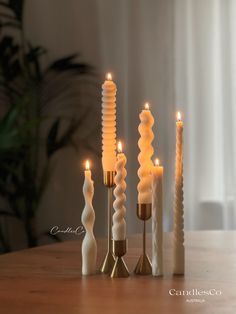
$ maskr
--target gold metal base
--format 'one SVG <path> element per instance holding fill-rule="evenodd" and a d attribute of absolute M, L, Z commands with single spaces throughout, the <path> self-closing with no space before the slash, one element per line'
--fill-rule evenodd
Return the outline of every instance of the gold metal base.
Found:
<path fill-rule="evenodd" d="M 116 184 L 114 182 L 115 174 L 116 174 L 115 171 L 104 171 L 103 174 L 103 182 L 106 187 L 112 187 Z"/>
<path fill-rule="evenodd" d="M 100 270 L 101 272 L 105 274 L 109 274 L 110 275 L 114 266 L 115 260 L 114 256 L 113 256 L 112 252 L 108 251 L 105 257 L 101 267 Z"/>
<path fill-rule="evenodd" d="M 129 276 L 129 272 L 127 267 L 122 257 L 123 256 L 125 255 L 126 251 L 126 240 L 113 240 L 113 252 L 116 257 L 115 263 L 111 274 L 111 278 L 124 278 Z"/>
<path fill-rule="evenodd" d="M 144 255 L 142 254 L 139 259 L 134 271 L 135 274 L 138 275 L 150 275 L 152 272 L 152 268 L 151 263 L 148 256 L 146 254 Z"/>

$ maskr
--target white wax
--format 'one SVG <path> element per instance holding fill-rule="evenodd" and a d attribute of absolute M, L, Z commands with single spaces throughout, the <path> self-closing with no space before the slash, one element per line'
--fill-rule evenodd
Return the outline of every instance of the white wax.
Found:
<path fill-rule="evenodd" d="M 95 214 L 92 203 L 94 192 L 94 186 L 93 182 L 91 178 L 91 171 L 86 169 L 85 174 L 85 178 L 83 188 L 83 192 L 85 200 L 85 206 L 82 215 L 81 220 L 86 232 L 82 244 L 82 275 L 92 275 L 96 273 L 97 246 L 95 238 L 93 232 L 93 228 L 95 220 Z"/>
<path fill-rule="evenodd" d="M 152 193 L 152 272 L 153 276 L 159 276 L 163 274 L 163 167 L 159 166 L 154 166 L 153 169 Z"/>
<path fill-rule="evenodd" d="M 117 154 L 117 159 L 115 167 L 116 174 L 114 180 L 116 186 L 114 190 L 115 202 L 114 200 L 113 206 L 115 211 L 113 215 L 113 226 L 112 228 L 113 240 L 125 240 L 126 236 L 126 226 L 125 217 L 126 209 L 124 203 L 125 205 L 126 197 L 125 192 L 126 188 L 126 184 L 125 180 L 127 173 L 125 168 L 126 162 L 126 158 L 125 154 L 121 153 Z"/>
<path fill-rule="evenodd" d="M 104 171 L 115 171 L 116 153 L 116 93 L 117 89 L 115 83 L 111 80 L 106 80 L 102 86 L 102 165 Z"/>
<path fill-rule="evenodd" d="M 152 146 L 152 142 L 154 138 L 154 135 L 152 131 L 152 127 L 154 123 L 154 119 L 152 115 L 150 110 L 142 110 L 141 114 L 139 115 L 140 119 L 140 123 L 138 128 L 140 136 L 138 143 L 139 148 L 140 152 L 138 156 L 138 160 L 140 165 L 138 172 L 139 182 L 137 187 L 138 193 L 138 203 L 143 204 L 147 204 L 151 203 L 152 199 L 152 189 L 151 187 L 152 183 L 152 179 L 151 172 L 153 165 L 151 158 L 154 151 Z"/>

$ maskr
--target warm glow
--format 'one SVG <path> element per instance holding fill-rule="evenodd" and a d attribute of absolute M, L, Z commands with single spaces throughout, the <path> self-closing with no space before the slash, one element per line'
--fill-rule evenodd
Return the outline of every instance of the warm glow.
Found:
<path fill-rule="evenodd" d="M 159 166 L 160 164 L 160 162 L 158 158 L 156 158 L 154 162 L 155 164 L 155 166 Z"/>
<path fill-rule="evenodd" d="M 121 141 L 119 141 L 117 146 L 119 154 L 120 153 L 122 153 L 122 145 Z"/>
<path fill-rule="evenodd" d="M 146 110 L 149 110 L 150 107 L 148 102 L 146 102 L 144 106 Z"/>
<path fill-rule="evenodd" d="M 177 115 L 177 121 L 181 121 L 181 113 L 179 112 L 178 111 L 176 117 Z"/>
<path fill-rule="evenodd" d="M 85 168 L 86 170 L 90 170 L 90 164 L 89 160 L 86 160 L 85 164 Z"/>
<path fill-rule="evenodd" d="M 107 73 L 106 77 L 108 81 L 109 80 L 112 80 L 112 76 L 111 73 Z"/>

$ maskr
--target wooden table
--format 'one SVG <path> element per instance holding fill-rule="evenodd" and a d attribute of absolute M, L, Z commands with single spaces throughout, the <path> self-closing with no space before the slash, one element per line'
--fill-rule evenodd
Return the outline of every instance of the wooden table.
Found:
<path fill-rule="evenodd" d="M 0 256 L 0 313 L 9 314 L 61 314 L 92 314 L 96 313 L 135 314 L 201 313 L 214 314 L 236 313 L 236 232 L 212 231 L 186 232 L 186 277 L 172 277 L 171 272 L 171 257 L 170 234 L 165 234 L 164 240 L 165 250 L 164 254 L 165 274 L 164 278 L 155 278 L 151 276 L 142 277 L 132 276 L 126 279 L 111 279 L 103 275 L 99 275 L 88 277 L 81 277 L 81 270 L 80 241 L 72 241 L 25 250 Z M 130 271 L 133 271 L 140 252 L 141 236 L 136 235 L 129 238 L 129 251 L 125 258 Z M 192 296 L 178 296 L 169 294 L 170 288 L 182 291 L 188 291 L 194 289 L 209 291 L 221 291 L 222 295 Z M 104 241 L 98 241 L 99 253 L 98 261 L 101 261 L 105 249 Z"/>

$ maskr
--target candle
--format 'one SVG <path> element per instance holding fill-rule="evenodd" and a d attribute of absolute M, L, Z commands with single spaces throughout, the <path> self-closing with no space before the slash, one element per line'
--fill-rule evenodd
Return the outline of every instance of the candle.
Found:
<path fill-rule="evenodd" d="M 139 182 L 137 187 L 138 193 L 138 204 L 150 204 L 152 200 L 152 194 L 151 187 L 152 183 L 151 172 L 153 165 L 151 158 L 153 154 L 152 140 L 153 142 L 154 136 L 152 131 L 152 127 L 154 123 L 154 119 L 149 108 L 149 104 L 147 102 L 145 105 L 145 109 L 139 114 L 140 122 L 138 129 L 140 136 L 138 143 L 139 148 L 140 152 L 138 156 L 138 160 L 140 165 L 138 172 Z"/>
<path fill-rule="evenodd" d="M 122 151 L 122 146 L 121 142 L 118 142 L 118 152 L 115 167 L 116 174 L 114 180 L 116 186 L 114 190 L 115 202 L 114 200 L 113 206 L 115 211 L 113 215 L 113 225 L 112 230 L 113 236 L 113 240 L 125 240 L 126 236 L 126 223 L 124 218 L 125 218 L 126 209 L 124 203 L 125 205 L 126 197 L 125 192 L 126 188 L 126 184 L 125 180 L 127 173 L 125 167 L 127 160 L 125 155 Z"/>
<path fill-rule="evenodd" d="M 105 81 L 102 86 L 102 165 L 104 171 L 115 171 L 116 153 L 116 93 L 117 89 L 115 84 L 112 80 L 112 76 L 109 72 Z"/>
<path fill-rule="evenodd" d="M 174 256 L 174 271 L 173 269 L 174 274 L 184 274 L 185 263 L 184 262 L 184 218 L 183 195 L 183 121 L 181 120 L 181 116 L 180 112 L 177 113 L 176 130 L 176 152 L 175 187 L 174 213 L 174 227 L 173 234 Z"/>
<path fill-rule="evenodd" d="M 163 221 L 162 223 L 163 215 L 163 193 L 162 189 L 163 183 L 163 167 L 159 165 L 159 161 L 157 158 L 155 161 L 155 165 L 152 172 L 153 177 L 152 184 L 152 272 L 153 276 L 159 276 L 163 274 Z"/>
<path fill-rule="evenodd" d="M 87 159 L 85 166 L 84 176 L 85 176 L 83 188 L 83 193 L 85 201 L 85 206 L 83 210 L 81 220 L 86 232 L 82 244 L 82 275 L 90 275 L 95 274 L 96 270 L 97 248 L 96 241 L 93 232 L 93 228 L 95 220 L 95 214 L 92 203 L 94 192 L 94 184 L 92 180 L 91 174 L 90 165 L 89 161 Z"/>

